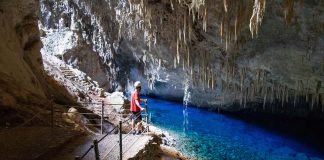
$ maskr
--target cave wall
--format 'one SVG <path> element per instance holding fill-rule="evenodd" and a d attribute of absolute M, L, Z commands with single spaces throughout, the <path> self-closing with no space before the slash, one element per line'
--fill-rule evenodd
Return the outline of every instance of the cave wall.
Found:
<path fill-rule="evenodd" d="M 14 116 L 26 116 L 30 113 L 34 114 L 33 112 L 39 108 L 48 109 L 50 99 L 62 103 L 71 103 L 75 101 L 68 91 L 52 78 L 46 74 L 44 70 L 42 56 L 40 51 L 43 46 L 40 37 L 40 32 L 38 24 L 39 14 L 39 2 L 34 0 L 15 0 L 11 1 L 0 1 L 0 38 L 1 36 L 0 50 L 0 111 L 3 116 L 0 126 L 3 126 L 2 122 L 6 122 L 6 116 L 10 117 L 11 113 L 5 112 L 8 110 L 13 110 L 12 112 Z"/>
<path fill-rule="evenodd" d="M 44 54 L 50 54 L 62 57 L 65 62 L 83 71 L 89 76 L 99 83 L 100 87 L 104 88 L 111 92 L 119 88 L 123 89 L 127 80 L 126 72 L 121 64 L 125 62 L 125 60 L 121 63 L 119 61 L 117 49 L 119 44 L 117 36 L 117 29 L 115 19 L 115 12 L 114 8 L 118 5 L 118 2 L 100 0 L 96 1 L 74 0 L 53 0 L 40 0 L 40 21 L 41 27 L 44 32 L 42 40 L 45 45 L 42 52 Z"/>
<path fill-rule="evenodd" d="M 129 91 L 133 89 L 132 85 L 133 81 L 140 80 L 144 84 L 143 93 L 169 99 L 183 101 L 188 104 L 215 109 L 234 110 L 248 109 L 281 111 L 287 105 L 290 111 L 295 107 L 302 112 L 315 111 L 322 111 L 324 107 L 324 87 L 323 82 L 324 78 L 323 31 L 324 18 L 323 13 L 323 2 L 319 0 L 305 1 L 289 5 L 284 1 L 267 1 L 262 23 L 259 27 L 258 34 L 252 37 L 249 27 L 249 23 L 253 8 L 253 2 L 237 1 L 228 1 L 225 12 L 223 1 L 219 0 L 211 1 L 206 1 L 202 8 L 206 8 L 206 13 L 202 9 L 187 15 L 189 4 L 184 5 L 172 0 L 145 1 L 144 6 L 137 0 L 112 2 L 100 0 L 93 2 L 78 0 L 55 1 L 41 0 L 41 24 L 48 29 L 57 29 L 64 28 L 75 33 L 79 42 L 92 47 L 92 51 L 99 55 L 103 71 L 99 75 L 106 74 L 110 84 L 108 88 L 115 89 L 119 86 L 124 87 Z M 237 7 L 241 14 L 239 31 L 234 30 Z M 77 57 L 81 55 L 74 52 L 73 56 Z M 92 58 L 85 58 L 86 62 Z M 226 17 L 226 22 L 221 18 Z M 239 9 L 245 6 L 245 10 Z M 192 14 L 196 19 L 192 20 Z"/>
<path fill-rule="evenodd" d="M 42 46 L 40 39 L 38 25 L 38 13 L 39 5 L 37 1 L 31 0 L 22 1 L 16 0 L 11 1 L 0 1 L 0 24 L 1 22 L 0 35 L 1 39 L 0 48 L 1 53 L 0 56 L 0 93 L 1 97 L 0 101 L 0 105 L 7 106 L 13 106 L 18 102 L 40 102 L 46 98 L 41 80 L 43 76 L 42 59 L 39 51 Z"/>
<path fill-rule="evenodd" d="M 314 111 L 323 112 L 324 97 L 323 76 L 324 71 L 323 38 L 323 13 L 324 5 L 322 1 L 297 1 L 291 4 L 286 1 L 267 1 L 262 22 L 258 30 L 258 34 L 252 37 L 249 27 L 250 19 L 253 8 L 253 2 L 239 1 L 228 1 L 226 13 L 224 9 L 225 1 L 205 1 L 206 4 L 200 6 L 196 14 L 187 14 L 190 3 L 179 3 L 175 1 L 148 1 L 144 4 L 134 0 L 128 7 L 119 10 L 123 18 L 119 18 L 122 25 L 121 31 L 130 42 L 124 44 L 136 53 L 142 50 L 142 54 L 136 54 L 141 57 L 145 65 L 144 74 L 149 83 L 149 92 L 165 98 L 165 93 L 172 97 L 182 97 L 185 103 L 213 109 L 220 109 L 236 111 L 242 109 L 288 111 L 298 110 L 302 112 Z M 143 12 L 140 8 L 145 8 Z M 193 16 L 197 20 L 192 20 Z"/>

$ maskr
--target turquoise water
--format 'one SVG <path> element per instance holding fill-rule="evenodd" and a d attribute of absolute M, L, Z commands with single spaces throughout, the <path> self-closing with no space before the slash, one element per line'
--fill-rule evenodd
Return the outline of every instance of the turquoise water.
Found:
<path fill-rule="evenodd" d="M 175 138 L 177 142 L 175 147 L 179 150 L 188 155 L 202 160 L 225 159 L 240 159 L 244 160 L 263 159 L 275 160 L 280 159 L 286 160 L 295 159 L 324 159 L 324 154 L 311 147 L 298 142 L 291 138 L 270 131 L 237 119 L 234 119 L 228 116 L 189 106 L 188 107 L 184 106 L 180 103 L 173 102 L 156 99 L 149 99 L 149 112 L 152 113 L 152 120 L 155 126 L 167 131 Z"/>

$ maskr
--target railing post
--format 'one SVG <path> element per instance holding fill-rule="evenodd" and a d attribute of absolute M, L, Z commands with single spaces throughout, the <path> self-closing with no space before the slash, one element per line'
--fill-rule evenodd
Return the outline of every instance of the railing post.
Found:
<path fill-rule="evenodd" d="M 95 138 L 95 140 L 93 140 L 94 147 L 95 157 L 96 160 L 100 160 L 99 150 L 98 146 L 98 142 Z"/>
<path fill-rule="evenodd" d="M 104 115 L 104 101 L 102 101 L 101 110 L 101 134 L 103 134 L 103 129 Z"/>
<path fill-rule="evenodd" d="M 120 160 L 122 160 L 122 121 L 119 121 L 119 140 L 120 154 Z"/>
<path fill-rule="evenodd" d="M 146 100 L 145 105 L 146 118 L 147 128 L 147 132 L 149 132 L 149 126 L 148 115 L 147 102 Z"/>

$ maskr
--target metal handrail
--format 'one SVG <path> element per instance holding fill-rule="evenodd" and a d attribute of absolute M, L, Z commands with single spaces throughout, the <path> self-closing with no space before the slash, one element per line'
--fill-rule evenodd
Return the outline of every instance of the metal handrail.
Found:
<path fill-rule="evenodd" d="M 122 124 L 128 121 L 129 121 L 131 116 L 129 116 L 123 121 L 119 120 L 119 128 L 120 126 L 119 132 L 120 138 L 119 142 L 117 142 L 107 153 L 106 151 L 105 158 L 117 145 L 118 143 L 120 146 L 120 159 L 122 159 L 122 155 L 126 152 L 129 150 L 127 150 L 124 152 L 122 152 L 122 141 L 128 136 L 129 136 L 132 131 L 134 131 L 135 128 L 132 128 L 123 139 L 122 136 Z M 80 157 L 74 157 L 79 160 L 80 159 L 84 158 L 89 152 L 93 147 L 95 150 L 95 155 L 96 159 L 99 159 L 100 155 L 99 157 L 98 143 L 99 143 L 108 136 L 111 132 L 115 130 L 118 126 L 115 126 L 115 127 L 99 140 L 100 141 L 94 140 L 94 144 L 90 146 L 86 153 L 85 153 Z M 144 115 L 146 116 L 145 119 L 147 127 L 143 130 L 149 132 L 149 122 L 150 118 L 148 116 L 147 102 L 145 102 L 145 113 Z M 126 115 L 124 114 L 117 114 L 107 113 L 110 115 Z M 139 114 L 135 119 L 142 115 L 143 114 Z M 120 105 L 125 105 L 123 104 L 117 104 Z M 131 145 L 132 146 L 134 143 Z M 116 103 L 115 105 L 117 105 Z M 127 115 L 129 115 L 128 113 Z"/>

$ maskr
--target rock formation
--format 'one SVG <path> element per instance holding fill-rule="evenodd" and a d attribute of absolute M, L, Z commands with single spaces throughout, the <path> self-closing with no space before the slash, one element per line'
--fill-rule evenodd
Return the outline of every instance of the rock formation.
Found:
<path fill-rule="evenodd" d="M 123 91 L 132 89 L 132 81 L 141 80 L 146 94 L 174 100 L 184 100 L 186 104 L 191 104 L 203 107 L 217 108 L 227 110 L 238 110 L 242 109 L 288 111 L 297 110 L 303 112 L 322 112 L 324 108 L 324 88 L 322 84 L 324 79 L 323 30 L 324 19 L 323 10 L 324 3 L 319 0 L 305 1 L 295 1 L 287 0 L 275 1 L 257 0 L 248 2 L 244 1 L 220 0 L 211 1 L 203 0 L 184 1 L 168 0 L 152 0 L 144 1 L 134 0 L 111 1 L 99 0 L 95 1 L 75 0 L 40 0 L 39 24 L 44 45 L 41 53 L 55 55 L 79 69 L 98 82 L 100 86 L 112 91 L 117 89 Z M 1 16 L 3 27 L 0 29 L 6 43 L 1 43 L 1 49 L 6 56 L 1 56 L 2 84 L 6 84 L 15 77 L 15 81 L 31 95 L 38 97 L 45 97 L 40 78 L 42 74 L 42 66 L 40 55 L 38 51 L 41 47 L 37 25 L 37 17 L 38 3 L 29 1 L 21 3 L 15 3 L 1 2 Z M 9 10 L 7 6 L 19 8 L 17 11 Z M 13 61 L 9 61 L 6 57 L 15 57 Z M 8 62 L 18 64 L 13 67 Z"/>
<path fill-rule="evenodd" d="M 42 47 L 42 43 L 40 39 L 40 34 L 38 25 L 39 7 L 39 2 L 32 0 L 23 1 L 19 0 L 15 0 L 11 1 L 0 1 L 0 38 L 1 36 L 0 50 L 0 112 L 2 119 L 0 125 L 1 127 L 9 125 L 20 121 L 26 119 L 24 118 L 38 114 L 45 114 L 43 109 L 49 109 L 50 98 L 51 100 L 53 95 L 55 99 L 61 102 L 72 102 L 73 100 L 66 90 L 44 72 L 42 57 L 40 51 Z M 42 115 L 37 117 L 41 119 Z"/>
<path fill-rule="evenodd" d="M 0 73 L 1 77 L 1 95 L 5 95 L 10 96 L 17 101 L 28 101 L 34 99 L 43 99 L 46 97 L 41 84 L 41 80 L 38 78 L 43 76 L 42 67 L 42 59 L 39 51 L 42 46 L 40 39 L 38 25 L 38 4 L 34 1 L 24 1 L 22 2 L 18 1 L 1 1 L 0 4 L 1 28 L 0 32 L 1 36 L 1 50 L 0 63 L 1 69 Z"/>
<path fill-rule="evenodd" d="M 79 0 L 67 1 L 53 1 L 41 0 L 42 24 L 47 28 L 59 29 L 61 24 L 78 35 L 78 41 L 84 41 L 100 57 L 97 66 L 98 77 L 104 73 L 107 75 L 108 82 L 102 79 L 100 84 L 111 83 L 108 87 L 112 90 L 118 86 L 130 89 L 133 80 L 141 80 L 146 85 L 145 93 L 169 99 L 185 100 L 187 104 L 191 104 L 206 107 L 221 107 L 227 110 L 234 110 L 256 106 L 265 109 L 288 106 L 304 106 L 303 110 L 323 110 L 323 91 L 324 57 L 322 52 L 323 48 L 323 1 L 304 1 L 296 2 L 288 0 L 278 1 L 272 1 L 260 0 L 252 2 L 238 1 L 204 1 L 200 0 L 190 1 L 160 0 L 139 1 L 135 0 L 114 2 L 101 0 L 94 2 Z M 91 61 L 91 58 L 83 59 L 79 56 L 86 55 L 78 52 L 71 53 L 75 49 L 71 49 L 68 54 L 85 61 Z M 129 83 L 127 87 L 126 79 Z"/>

